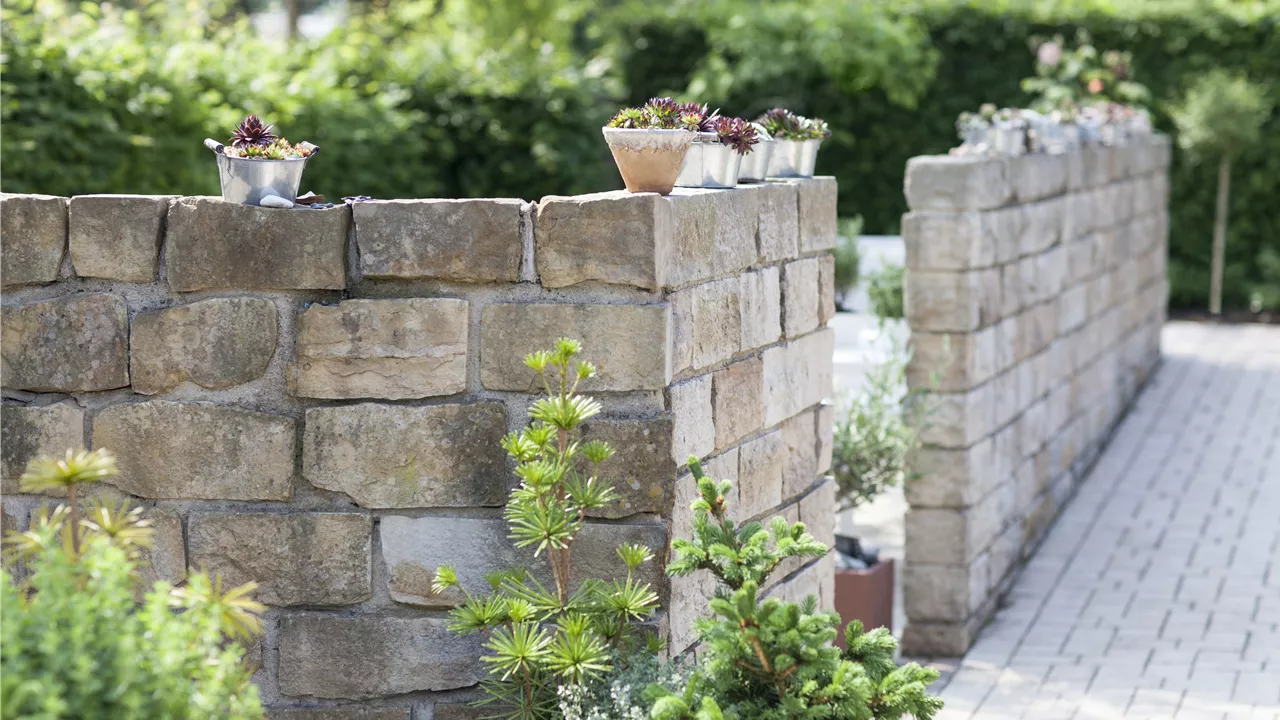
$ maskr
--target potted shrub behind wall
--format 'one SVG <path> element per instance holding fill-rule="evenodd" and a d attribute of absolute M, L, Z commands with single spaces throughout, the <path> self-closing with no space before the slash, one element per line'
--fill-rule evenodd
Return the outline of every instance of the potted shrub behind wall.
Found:
<path fill-rule="evenodd" d="M 603 134 L 628 191 L 633 193 L 652 192 L 667 195 L 672 191 L 686 154 L 705 117 L 670 98 L 653 98 L 640 108 L 625 108 L 615 115 L 603 129 Z"/>
<path fill-rule="evenodd" d="M 223 200 L 231 202 L 272 207 L 293 207 L 307 160 L 319 152 L 319 147 L 305 141 L 294 145 L 272 133 L 272 127 L 251 113 L 239 124 L 226 145 L 208 138 L 203 142 L 217 156 Z"/>

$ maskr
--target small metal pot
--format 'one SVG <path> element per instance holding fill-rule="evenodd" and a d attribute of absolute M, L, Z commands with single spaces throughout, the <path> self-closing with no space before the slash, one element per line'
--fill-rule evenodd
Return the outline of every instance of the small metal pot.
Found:
<path fill-rule="evenodd" d="M 310 151 L 309 157 L 281 160 L 272 160 L 230 157 L 224 154 L 224 145 L 212 139 L 206 139 L 204 144 L 216 154 L 219 170 L 222 196 L 225 201 L 258 206 L 264 196 L 272 195 L 295 202 L 307 160 L 319 153 L 319 147 L 305 142 L 299 144 Z"/>
<path fill-rule="evenodd" d="M 814 175 L 817 154 L 822 141 L 818 139 L 797 140 L 775 139 L 775 145 L 769 165 L 768 177 L 789 178 L 795 177 L 810 178 Z"/>
<path fill-rule="evenodd" d="M 687 152 L 674 185 L 684 187 L 715 188 L 732 188 L 737 187 L 742 157 L 735 149 L 720 142 L 715 133 L 699 133 Z"/>
<path fill-rule="evenodd" d="M 738 176 L 739 182 L 763 182 L 768 176 L 769 164 L 775 148 L 775 144 L 771 138 L 762 135 L 761 140 L 749 150 L 747 154 L 741 157 L 740 168 Z"/>
<path fill-rule="evenodd" d="M 999 155 L 1016 156 L 1024 154 L 1026 147 L 1026 129 L 1022 125 L 1011 123 L 995 123 L 989 134 L 990 145 L 994 153 Z"/>

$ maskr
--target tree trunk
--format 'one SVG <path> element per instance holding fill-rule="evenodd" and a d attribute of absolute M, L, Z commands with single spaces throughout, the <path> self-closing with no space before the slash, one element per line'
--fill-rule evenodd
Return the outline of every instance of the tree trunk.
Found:
<path fill-rule="evenodd" d="M 297 39 L 298 33 L 299 16 L 300 16 L 299 0 L 285 0 L 285 4 L 287 12 L 287 22 L 288 40 L 292 42 Z"/>
<path fill-rule="evenodd" d="M 1215 216 L 1212 255 L 1210 300 L 1210 313 L 1216 315 L 1221 314 L 1223 285 L 1230 176 L 1230 156 L 1224 155 L 1220 162 L 1218 177 L 1218 189 Z"/>

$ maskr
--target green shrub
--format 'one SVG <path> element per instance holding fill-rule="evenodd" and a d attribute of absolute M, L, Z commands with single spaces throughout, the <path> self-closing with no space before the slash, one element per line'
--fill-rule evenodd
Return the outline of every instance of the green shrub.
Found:
<path fill-rule="evenodd" d="M 5 612 L 0 634 L 0 717 L 53 719 L 256 718 L 264 717 L 249 672 L 242 664 L 243 649 L 232 638 L 248 639 L 261 628 L 256 614 L 265 608 L 249 599 L 252 583 L 223 593 L 221 582 L 201 573 L 191 574 L 181 589 L 159 581 L 137 604 L 137 549 L 151 544 L 151 530 L 139 509 L 129 510 L 126 504 L 116 508 L 98 504 L 80 521 L 66 504 L 41 511 L 28 531 L 5 538 L 10 548 L 9 566 L 0 571 L 0 600 Z M 70 487 L 114 474 L 114 464 L 104 452 L 69 454 L 61 467 L 49 459 L 35 461 L 23 477 L 24 492 L 54 486 Z"/>
<path fill-rule="evenodd" d="M 889 264 L 880 270 L 866 277 L 868 298 L 873 313 L 882 320 L 904 318 L 904 290 L 905 270 L 901 265 Z"/>

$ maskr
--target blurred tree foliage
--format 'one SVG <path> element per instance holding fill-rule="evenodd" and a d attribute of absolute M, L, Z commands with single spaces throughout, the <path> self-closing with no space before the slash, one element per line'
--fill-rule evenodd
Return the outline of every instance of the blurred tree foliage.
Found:
<path fill-rule="evenodd" d="M 616 107 L 665 92 L 748 117 L 777 104 L 830 121 L 834 135 L 820 155 L 818 171 L 841 178 L 840 215 L 862 215 L 870 232 L 894 232 L 904 208 L 901 179 L 907 158 L 952 147 L 956 114 L 988 101 L 1007 106 L 1029 101 L 1018 84 L 1034 70 L 1028 38 L 1087 28 L 1098 47 L 1132 50 L 1137 79 L 1151 87 L 1156 125 L 1172 133 L 1167 111 L 1196 75 L 1220 66 L 1273 85 L 1280 81 L 1280 0 L 669 0 L 660 4 L 643 0 L 354 0 L 348 22 L 321 40 L 257 38 L 242 14 L 258 0 L 131 0 L 120 6 L 52 0 L 1 0 L 0 39 L 5 51 L 0 76 L 0 139 L 4 146 L 4 190 L 70 195 L 90 192 L 217 193 L 217 176 L 201 138 L 224 138 L 246 111 L 262 115 L 293 141 L 312 140 L 325 150 L 308 168 L 304 186 L 333 197 L 358 193 L 381 197 L 482 196 L 536 197 L 621 187 L 598 129 Z M 1224 305 L 1245 307 L 1280 280 L 1272 271 L 1280 254 L 1280 118 L 1274 113 L 1262 130 L 1262 142 L 1236 159 Z M 1170 275 L 1173 306 L 1203 307 L 1207 293 L 1215 170 L 1177 156 L 1173 167 Z"/>

